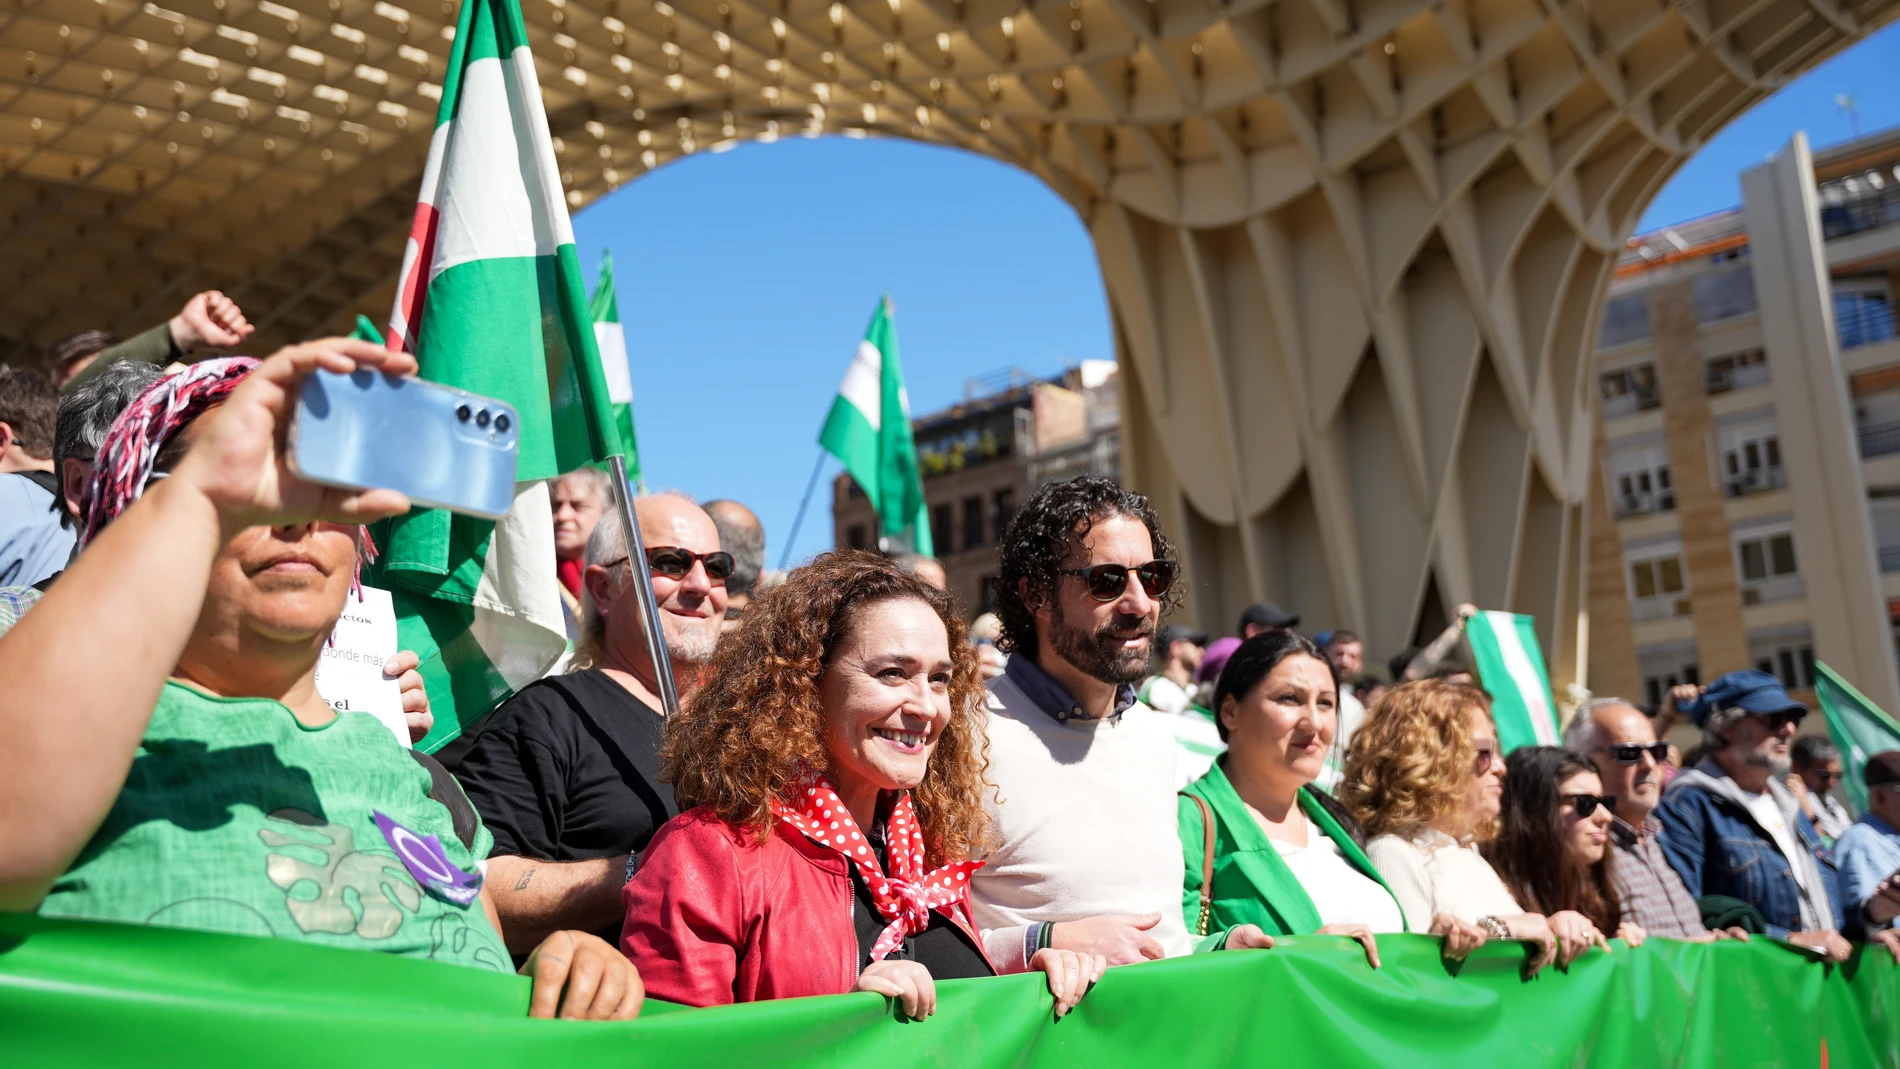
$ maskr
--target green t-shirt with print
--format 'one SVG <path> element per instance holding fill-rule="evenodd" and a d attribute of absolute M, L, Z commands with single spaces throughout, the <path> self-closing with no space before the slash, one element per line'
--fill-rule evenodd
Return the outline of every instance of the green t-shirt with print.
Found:
<path fill-rule="evenodd" d="M 305 727 L 283 704 L 266 699 L 218 699 L 179 683 L 167 682 L 114 806 L 90 842 L 44 899 L 40 914 L 271 936 L 509 971 L 510 958 L 478 900 L 460 907 L 426 892 L 391 849 L 371 814 L 378 811 L 419 836 L 436 835 L 452 863 L 471 872 L 492 847 L 492 833 L 480 827 L 471 852 L 456 836 L 450 811 L 430 797 L 431 777 L 374 717 L 346 712 L 322 727 Z"/>

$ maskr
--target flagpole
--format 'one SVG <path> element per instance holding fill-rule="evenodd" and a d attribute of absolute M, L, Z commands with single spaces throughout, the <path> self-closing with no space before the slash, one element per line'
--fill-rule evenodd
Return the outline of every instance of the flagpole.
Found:
<path fill-rule="evenodd" d="M 816 488 L 828 452 L 821 448 L 806 490 L 795 518 L 793 526 L 781 554 L 779 569 L 784 570 L 787 566 L 797 534 L 801 528 L 808 506 Z"/>
<path fill-rule="evenodd" d="M 617 453 L 609 458 L 615 489 L 616 505 L 624 534 L 648 651 L 665 716 L 670 719 L 678 715 L 680 707 L 677 689 L 664 641 L 658 607 L 646 561 L 646 552 L 632 504 L 631 489 L 623 456 Z"/>

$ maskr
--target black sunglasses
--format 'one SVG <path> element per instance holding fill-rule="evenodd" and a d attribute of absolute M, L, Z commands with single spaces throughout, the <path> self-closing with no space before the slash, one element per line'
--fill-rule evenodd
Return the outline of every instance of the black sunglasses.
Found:
<path fill-rule="evenodd" d="M 1589 818 L 1599 806 L 1610 809 L 1614 806 L 1614 797 L 1589 794 L 1569 794 L 1560 796 L 1560 802 L 1567 802 L 1573 806 L 1578 818 Z"/>
<path fill-rule="evenodd" d="M 1650 744 L 1623 744 L 1598 747 L 1598 752 L 1610 752 L 1617 763 L 1625 765 L 1635 765 L 1639 763 L 1644 753 L 1648 753 L 1656 763 L 1661 764 L 1667 760 L 1669 744 L 1661 741 Z"/>
<path fill-rule="evenodd" d="M 1157 559 L 1132 568 L 1121 564 L 1109 563 L 1078 569 L 1059 569 L 1058 574 L 1079 576 L 1083 578 L 1090 597 L 1099 602 L 1107 603 L 1119 599 L 1126 590 L 1128 577 L 1131 573 L 1136 576 L 1144 593 L 1151 597 L 1160 597 L 1170 589 L 1178 573 L 1178 563 L 1171 560 Z"/>
<path fill-rule="evenodd" d="M 691 572 L 696 562 L 703 562 L 709 579 L 722 582 L 732 574 L 735 563 L 731 554 L 721 551 L 699 553 L 679 547 L 661 546 L 646 549 L 646 555 L 650 570 L 674 579 L 682 578 Z M 629 560 L 624 556 L 608 563 L 606 567 L 610 568 Z"/>
<path fill-rule="evenodd" d="M 1807 710 L 1784 710 L 1779 712 L 1762 714 L 1753 713 L 1749 715 L 1759 717 L 1769 722 L 1772 731 L 1778 731 L 1784 726 L 1792 725 L 1798 727 L 1807 714 Z"/>

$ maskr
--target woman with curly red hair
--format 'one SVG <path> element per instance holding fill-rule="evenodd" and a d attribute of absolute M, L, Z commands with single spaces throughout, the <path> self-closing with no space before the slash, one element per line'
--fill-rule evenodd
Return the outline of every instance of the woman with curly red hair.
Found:
<path fill-rule="evenodd" d="M 1431 930 L 1454 920 L 1481 927 L 1489 938 L 1526 941 L 1541 947 L 1536 969 L 1556 958 L 1566 964 L 1593 945 L 1606 945 L 1603 933 L 1586 917 L 1570 909 L 1547 916 L 1526 911 L 1478 849 L 1497 835 L 1505 766 L 1486 693 L 1471 685 L 1424 679 L 1388 691 L 1355 734 L 1348 750 L 1340 794 L 1371 836 L 1364 852 L 1391 888 L 1413 931 Z"/>
<path fill-rule="evenodd" d="M 758 598 L 716 654 L 704 683 L 681 716 L 668 722 L 663 756 L 682 814 L 656 833 L 622 896 L 627 911 L 620 948 L 640 969 L 650 996 L 695 1006 L 866 990 L 900 999 L 908 1017 L 923 1018 L 935 1008 L 934 980 L 994 975 L 968 901 L 972 857 L 987 839 L 979 664 L 949 597 L 872 552 L 842 551 L 822 555 Z M 1047 974 L 1058 1016 L 1067 1012 L 1107 967 L 1101 956 L 1043 948 L 1027 964 Z"/>

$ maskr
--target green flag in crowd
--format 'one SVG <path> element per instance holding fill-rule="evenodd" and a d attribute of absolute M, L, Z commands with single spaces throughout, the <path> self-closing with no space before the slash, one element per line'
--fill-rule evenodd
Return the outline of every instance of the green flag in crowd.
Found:
<path fill-rule="evenodd" d="M 432 753 L 518 688 L 544 674 L 566 647 L 566 627 L 557 585 L 548 481 L 562 472 L 621 453 L 561 182 L 523 19 L 516 0 L 468 0 L 462 5 L 389 330 L 389 345 L 416 354 L 422 378 L 508 401 L 519 413 L 519 453 L 515 505 L 500 522 L 431 510 L 418 510 L 388 523 L 373 579 L 393 592 L 402 647 L 419 653 L 436 724 L 418 748 Z"/>
<path fill-rule="evenodd" d="M 1831 737 L 1840 751 L 1843 771 L 1842 784 L 1855 810 L 1864 812 L 1869 804 L 1862 770 L 1868 757 L 1884 751 L 1900 749 L 1900 725 L 1827 666 L 1816 662 L 1815 692 Z"/>
<path fill-rule="evenodd" d="M 633 394 L 630 368 L 617 301 L 611 252 L 603 251 L 596 287 L 590 299 L 590 311 L 602 371 L 605 378 L 614 426 L 619 437 L 619 450 L 625 458 L 628 477 L 638 486 L 642 483 L 632 411 Z"/>
<path fill-rule="evenodd" d="M 892 317 L 893 312 L 888 296 L 881 299 L 842 383 L 819 438 L 819 445 L 838 458 L 863 490 L 879 517 L 879 546 L 888 550 L 907 550 L 930 556 L 934 551 Z"/>
<path fill-rule="evenodd" d="M 1467 618 L 1465 632 L 1480 683 L 1492 699 L 1492 712 L 1503 754 L 1525 745 L 1559 745 L 1560 739 L 1558 721 L 1540 645 L 1534 632 L 1534 617 L 1498 611 L 1483 611 Z"/>

